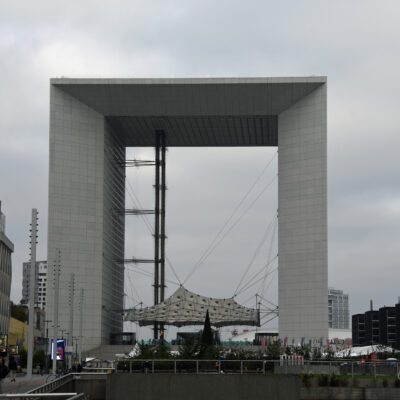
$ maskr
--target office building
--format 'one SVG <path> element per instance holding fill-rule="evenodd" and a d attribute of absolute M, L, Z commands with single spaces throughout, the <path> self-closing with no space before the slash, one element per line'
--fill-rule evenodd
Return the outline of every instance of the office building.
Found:
<path fill-rule="evenodd" d="M 329 328 L 338 329 L 343 329 L 345 330 L 349 329 L 349 294 L 344 294 L 342 290 L 332 289 L 334 288 L 329 288 L 328 293 L 328 316 Z"/>
<path fill-rule="evenodd" d="M 394 306 L 386 306 L 382 307 L 378 310 L 373 310 L 372 300 L 370 310 L 362 314 L 356 314 L 352 316 L 352 329 L 353 345 L 356 346 L 377 345 L 378 344 L 392 347 L 400 349 L 400 298 L 399 303 Z"/>
<path fill-rule="evenodd" d="M 57 78 L 50 81 L 50 130 L 48 264 L 52 264 L 60 250 L 62 279 L 68 279 L 71 273 L 75 274 L 77 286 L 84 289 L 83 316 L 84 350 L 110 342 L 111 333 L 122 332 L 122 315 L 124 287 L 124 217 L 113 211 L 125 209 L 125 147 L 155 147 L 155 131 L 163 130 L 168 147 L 190 147 L 271 146 L 278 147 L 279 255 L 278 281 L 279 313 L 279 332 L 282 340 L 299 342 L 303 340 L 326 341 L 328 337 L 327 295 L 328 289 L 327 226 L 327 77 L 310 76 L 289 78 L 124 79 L 81 79 Z M 60 285 L 59 329 L 68 329 L 69 314 L 67 286 Z M 47 295 L 47 313 L 52 316 L 54 295 L 51 289 Z"/>
<path fill-rule="evenodd" d="M 45 310 L 46 308 L 46 303 L 48 287 L 47 265 L 47 261 L 36 261 L 35 276 L 35 287 L 34 291 L 35 299 L 35 307 L 39 307 L 40 309 Z M 23 262 L 23 267 L 22 298 L 21 303 L 28 305 L 29 301 L 30 279 L 31 263 L 29 262 Z"/>

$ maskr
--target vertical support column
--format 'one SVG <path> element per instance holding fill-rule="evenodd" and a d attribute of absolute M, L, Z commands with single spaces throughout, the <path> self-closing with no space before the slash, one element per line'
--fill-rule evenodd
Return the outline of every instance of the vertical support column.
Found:
<path fill-rule="evenodd" d="M 166 136 L 164 131 L 158 131 L 160 147 L 161 155 L 160 170 L 161 168 L 161 182 L 160 186 L 161 192 L 161 205 L 160 216 L 161 220 L 160 229 L 160 302 L 164 301 L 165 297 L 165 243 L 166 235 L 165 222 L 165 218 L 166 210 L 165 212 L 166 198 Z M 160 337 L 164 340 L 164 333 L 165 329 L 163 323 L 160 326 Z"/>
<path fill-rule="evenodd" d="M 159 254 L 160 224 L 160 137 L 157 130 L 155 136 L 155 203 L 155 217 L 154 240 L 154 305 L 159 304 L 159 268 L 160 258 Z M 158 339 L 158 324 L 159 323 L 155 322 L 153 335 L 154 339 Z"/>
<path fill-rule="evenodd" d="M 279 336 L 283 340 L 287 337 L 289 342 L 293 340 L 297 343 L 312 340 L 325 341 L 328 337 L 328 269 L 327 246 L 327 127 L 326 104 L 326 83 L 322 85 L 294 104 L 279 115 L 279 129 L 278 134 L 279 156 L 278 160 L 279 176 L 278 188 L 279 206 L 279 267 L 278 271 L 279 293 Z"/>
<path fill-rule="evenodd" d="M 166 137 L 164 131 L 159 131 L 160 138 L 161 152 L 161 216 L 161 224 L 160 231 L 161 229 L 160 258 L 160 302 L 164 301 L 165 297 L 165 241 L 166 237 L 165 222 L 165 218 L 166 210 L 165 212 L 166 198 Z"/>
<path fill-rule="evenodd" d="M 125 173 L 124 166 L 115 161 L 125 159 L 125 145 L 104 116 L 64 91 L 56 83 L 51 85 L 49 174 L 48 247 L 47 260 L 55 260 L 58 248 L 62 253 L 62 266 L 65 279 L 69 281 L 70 274 L 75 272 L 75 280 L 85 291 L 83 335 L 85 339 L 83 351 L 109 343 L 110 333 L 122 331 L 123 325 L 121 313 L 114 311 L 123 308 L 122 297 L 124 285 L 124 268 L 114 260 L 124 259 L 124 219 L 110 211 L 125 208 Z M 67 288 L 60 284 L 59 325 L 64 328 L 69 327 L 69 309 Z M 52 319 L 54 307 L 54 292 L 51 288 L 47 294 L 46 315 Z"/>
<path fill-rule="evenodd" d="M 34 327 L 34 318 L 35 296 L 36 270 L 36 255 L 37 233 L 37 209 L 32 209 L 31 234 L 30 247 L 31 245 L 31 260 L 30 273 L 29 308 L 29 319 L 28 342 L 28 350 L 27 371 L 27 375 L 28 379 L 31 379 L 32 375 L 33 353 L 34 349 L 33 337 Z"/>

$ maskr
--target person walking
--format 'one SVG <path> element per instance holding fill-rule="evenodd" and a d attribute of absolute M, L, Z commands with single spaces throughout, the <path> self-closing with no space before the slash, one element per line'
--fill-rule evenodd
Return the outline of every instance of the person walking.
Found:
<path fill-rule="evenodd" d="M 15 382 L 16 380 L 17 364 L 14 357 L 12 355 L 9 360 L 9 364 L 10 374 L 11 382 Z"/>
<path fill-rule="evenodd" d="M 2 388 L 1 383 L 2 379 L 3 379 L 7 376 L 8 372 L 8 369 L 4 362 L 4 360 L 1 356 L 0 359 L 0 393 L 2 393 Z"/>

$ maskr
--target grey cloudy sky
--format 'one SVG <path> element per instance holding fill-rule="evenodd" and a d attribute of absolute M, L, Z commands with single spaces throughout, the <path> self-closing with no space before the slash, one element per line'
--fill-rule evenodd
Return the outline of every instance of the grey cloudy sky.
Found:
<path fill-rule="evenodd" d="M 28 259 L 28 228 L 31 207 L 40 209 L 40 258 L 46 258 L 48 161 L 49 77 L 190 77 L 291 76 L 328 75 L 329 237 L 329 284 L 350 293 L 352 313 L 363 311 L 372 297 L 377 306 L 393 304 L 399 295 L 400 223 L 399 149 L 400 145 L 400 79 L 400 30 L 398 22 L 400 4 L 397 0 L 380 2 L 364 0 L 266 1 L 205 0 L 201 1 L 70 1 L 66 2 L 2 0 L 0 6 L 0 195 L 7 218 L 7 234 L 14 243 L 12 297 L 15 302 L 20 300 L 22 262 Z M 225 149 L 192 150 L 170 149 L 168 156 L 168 254 L 180 277 L 184 277 L 276 150 L 272 149 Z M 214 297 L 231 295 L 250 260 L 268 222 L 276 209 L 276 183 L 260 199 L 187 284 L 188 288 Z M 152 250 L 144 225 L 137 221 L 127 223 L 127 255 L 145 256 Z M 151 171 L 129 171 L 129 179 L 136 194 L 146 206 L 152 206 Z M 127 287 L 127 294 L 150 302 L 149 278 L 130 272 L 136 292 Z M 256 188 L 253 198 L 275 174 L 277 165 L 273 163 Z M 268 239 L 253 267 L 256 272 L 268 252 Z M 151 157 L 152 151 L 137 148 L 136 156 Z M 277 299 L 273 283 L 268 293 L 269 299 Z M 256 289 L 247 291 L 248 298 L 255 293 Z"/>

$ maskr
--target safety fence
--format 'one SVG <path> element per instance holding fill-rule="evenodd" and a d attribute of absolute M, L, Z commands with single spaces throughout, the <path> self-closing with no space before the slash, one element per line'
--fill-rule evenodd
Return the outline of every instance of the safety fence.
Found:
<path fill-rule="evenodd" d="M 374 377 L 379 376 L 391 376 L 400 378 L 400 372 L 399 363 L 391 361 L 364 362 L 348 360 L 332 361 L 318 360 L 308 361 L 299 356 L 289 356 L 274 361 L 264 360 L 167 360 L 136 359 L 115 361 L 114 373 L 149 373 L 153 374 L 160 373 L 187 374 L 219 374 L 217 373 L 239 374 L 328 374 L 356 376 L 361 375 Z"/>
<path fill-rule="evenodd" d="M 31 399 L 54 398 L 69 400 L 89 400 L 89 396 L 85 393 L 67 392 L 54 392 L 60 389 L 67 384 L 73 381 L 76 376 L 80 376 L 82 374 L 70 373 L 60 376 L 54 376 L 52 380 L 47 383 L 37 387 L 25 393 L 0 394 L 0 398 L 27 399 Z M 99 375 L 98 373 L 96 374 L 84 374 L 85 375 Z M 101 376 L 105 374 L 100 373 Z"/>

